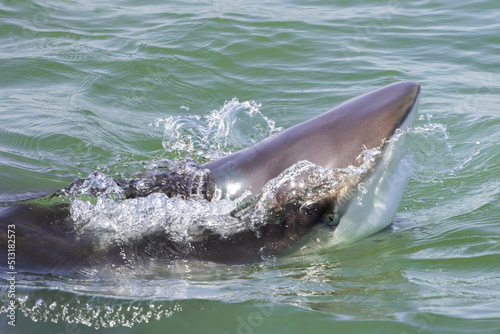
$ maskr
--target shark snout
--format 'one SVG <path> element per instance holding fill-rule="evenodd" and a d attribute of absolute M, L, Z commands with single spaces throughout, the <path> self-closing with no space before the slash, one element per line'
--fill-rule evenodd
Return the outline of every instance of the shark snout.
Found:
<path fill-rule="evenodd" d="M 378 147 L 393 135 L 398 128 L 413 122 L 421 86 L 415 81 L 406 81 L 392 84 L 371 92 L 349 100 L 330 110 L 314 118 L 290 128 L 278 134 L 268 138 L 246 149 L 212 162 L 205 164 L 215 176 L 217 183 L 224 188 L 234 184 L 241 185 L 241 189 L 247 188 L 253 193 L 257 192 L 265 183 L 299 161 L 306 160 L 327 169 L 336 168 L 345 168 L 349 166 L 359 164 L 358 158 L 364 149 L 370 149 Z"/>

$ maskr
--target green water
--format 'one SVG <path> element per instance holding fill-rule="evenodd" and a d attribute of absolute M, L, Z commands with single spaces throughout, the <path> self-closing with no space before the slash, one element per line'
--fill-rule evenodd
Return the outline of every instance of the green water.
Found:
<path fill-rule="evenodd" d="M 380 233 L 330 253 L 280 257 L 262 263 L 240 266 L 202 265 L 137 271 L 109 277 L 78 280 L 55 276 L 19 275 L 16 294 L 20 305 L 14 327 L 8 325 L 5 313 L 0 314 L 1 333 L 304 333 L 500 333 L 500 172 L 498 142 L 500 135 L 500 22 L 500 8 L 495 1 L 336 1 L 268 1 L 255 4 L 245 1 L 53 1 L 5 0 L 0 3 L 0 200 L 5 201 L 30 193 L 58 189 L 97 170 L 112 175 L 129 175 L 160 159 L 175 159 L 177 155 L 165 148 L 164 128 L 153 126 L 156 119 L 168 116 L 208 115 L 233 97 L 261 104 L 259 111 L 283 129 L 308 119 L 345 100 L 396 81 L 417 79 L 422 87 L 420 114 L 407 141 L 414 174 L 392 225 Z"/>

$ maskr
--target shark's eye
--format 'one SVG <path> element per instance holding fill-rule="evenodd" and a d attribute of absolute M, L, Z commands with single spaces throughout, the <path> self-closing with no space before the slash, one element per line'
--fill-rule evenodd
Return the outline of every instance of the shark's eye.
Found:
<path fill-rule="evenodd" d="M 337 213 L 328 213 L 323 216 L 323 222 L 328 225 L 330 226 L 334 226 L 338 224 L 340 219 Z"/>

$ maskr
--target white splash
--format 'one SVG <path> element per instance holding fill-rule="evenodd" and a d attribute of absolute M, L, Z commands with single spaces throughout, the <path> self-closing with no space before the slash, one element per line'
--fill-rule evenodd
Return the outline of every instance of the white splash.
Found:
<path fill-rule="evenodd" d="M 150 124 L 158 127 L 163 124 L 164 130 L 163 146 L 167 152 L 175 154 L 180 159 L 190 158 L 199 161 L 213 160 L 237 151 L 252 145 L 274 133 L 279 132 L 283 128 L 276 127 L 274 121 L 269 119 L 260 112 L 261 105 L 253 101 L 239 102 L 237 98 L 225 102 L 219 110 L 213 110 L 209 115 L 201 116 L 197 115 L 169 116 L 157 119 Z"/>

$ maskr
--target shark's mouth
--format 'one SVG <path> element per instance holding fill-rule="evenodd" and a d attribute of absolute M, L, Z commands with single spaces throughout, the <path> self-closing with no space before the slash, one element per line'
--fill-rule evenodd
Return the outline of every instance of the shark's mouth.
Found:
<path fill-rule="evenodd" d="M 411 167 L 406 158 L 404 149 L 405 141 L 416 116 L 419 101 L 418 97 L 412 108 L 399 128 L 384 146 L 384 152 L 374 168 L 360 185 L 357 193 L 346 207 L 345 212 L 336 231 L 330 243 L 352 242 L 373 234 L 390 225 L 409 182 L 411 178 Z"/>

